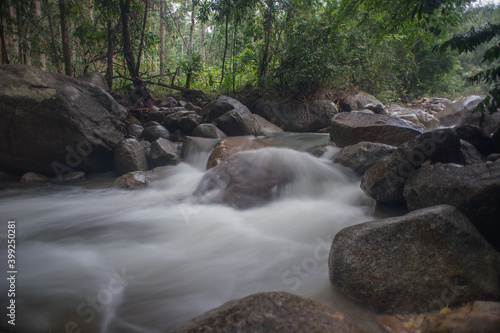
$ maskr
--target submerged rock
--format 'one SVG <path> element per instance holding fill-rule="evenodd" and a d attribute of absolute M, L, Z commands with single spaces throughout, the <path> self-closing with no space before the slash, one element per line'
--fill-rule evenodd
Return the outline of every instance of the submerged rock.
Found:
<path fill-rule="evenodd" d="M 286 332 L 294 333 L 309 332 L 362 332 L 356 326 L 341 313 L 326 305 L 312 299 L 283 292 L 265 292 L 230 301 L 193 319 L 171 331 L 169 333 L 194 332 L 246 332 L 263 333 Z"/>
<path fill-rule="evenodd" d="M 452 164 L 441 164 L 425 166 L 416 172 L 407 180 L 404 190 L 404 195 L 410 210 L 414 210 L 440 204 L 448 204 L 454 206 L 467 216 L 490 243 L 500 250 L 500 162 L 485 163 L 463 166 Z"/>
<path fill-rule="evenodd" d="M 500 300 L 500 255 L 478 232 L 467 218 L 455 208 L 447 205 L 441 205 L 415 211 L 401 217 L 391 218 L 358 224 L 341 230 L 334 238 L 329 256 L 329 274 L 331 282 L 345 295 L 357 301 L 368 305 L 380 312 L 391 313 L 426 312 L 478 299 L 489 300 Z"/>
<path fill-rule="evenodd" d="M 67 76 L 45 72 L 26 65 L 1 65 L 0 70 L 0 113 L 2 120 L 0 124 L 0 167 L 8 172 L 19 173 L 32 171 L 47 174 L 61 175 L 76 170 L 89 172 L 113 170 L 113 152 L 115 147 L 123 138 L 120 122 L 126 119 L 126 114 L 112 97 L 99 87 Z"/>
<path fill-rule="evenodd" d="M 217 143 L 214 148 L 210 156 L 207 164 L 207 168 L 212 168 L 219 164 L 225 160 L 229 157 L 239 152 L 244 151 L 253 150 L 271 146 L 264 141 L 257 139 L 252 139 L 244 137 L 234 137 L 232 138 L 226 138 Z"/>
<path fill-rule="evenodd" d="M 330 134 L 331 141 L 335 143 L 338 147 L 343 147 L 365 141 L 382 143 L 390 145 L 398 146 L 424 132 L 422 127 L 396 117 L 355 112 L 351 112 L 347 113 L 343 112 L 336 115 L 332 120 Z"/>
<path fill-rule="evenodd" d="M 163 179 L 167 173 L 168 167 L 157 167 L 153 169 L 148 171 L 137 171 L 129 172 L 115 179 L 112 186 L 116 187 L 130 190 L 134 190 L 144 188 L 148 186 L 153 182 L 157 180 Z"/>

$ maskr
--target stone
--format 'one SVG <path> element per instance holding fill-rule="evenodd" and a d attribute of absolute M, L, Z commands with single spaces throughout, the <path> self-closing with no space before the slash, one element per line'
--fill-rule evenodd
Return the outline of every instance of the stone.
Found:
<path fill-rule="evenodd" d="M 1 65 L 0 70 L 0 113 L 2 120 L 0 124 L 0 169 L 13 174 L 20 174 L 31 171 L 51 175 L 61 176 L 76 169 L 87 172 L 109 171 L 113 169 L 113 152 L 115 147 L 123 138 L 121 127 L 126 115 L 118 103 L 107 93 L 97 86 L 63 75 L 50 73 L 25 65 Z"/>
<path fill-rule="evenodd" d="M 470 143 L 466 141 L 462 140 L 460 140 L 461 146 L 461 148 L 460 148 L 465 160 L 465 164 L 469 165 L 472 164 L 484 163 L 486 160 L 483 155 L 479 152 L 477 148 Z"/>
<path fill-rule="evenodd" d="M 500 112 L 491 113 L 488 111 L 484 111 L 484 118 L 482 122 L 480 121 L 481 117 L 481 112 L 477 111 L 473 109 L 466 109 L 460 116 L 456 124 L 457 127 L 465 125 L 471 125 L 480 126 L 487 134 L 491 134 L 495 132 L 500 126 Z"/>
<path fill-rule="evenodd" d="M 146 152 L 144 147 L 139 141 L 130 138 L 122 140 L 118 145 L 115 150 L 114 158 L 115 168 L 119 175 L 122 175 L 129 172 L 134 171 L 147 171 L 149 168 L 149 164 L 147 158 Z"/>
<path fill-rule="evenodd" d="M 69 173 L 68 173 L 59 178 L 58 181 L 61 182 L 67 183 L 84 181 L 85 179 L 86 174 L 84 172 L 78 171 L 74 171 Z"/>
<path fill-rule="evenodd" d="M 447 105 L 443 110 L 435 114 L 435 117 L 440 120 L 441 126 L 450 127 L 455 125 L 458 121 L 462 114 L 467 111 L 472 111 L 483 99 L 481 96 L 472 95 L 461 99 L 452 103 Z"/>
<path fill-rule="evenodd" d="M 193 319 L 182 325 L 170 331 L 170 333 L 205 332 L 244 332 L 263 333 L 286 332 L 292 333 L 311 332 L 343 332 L 347 333 L 362 332 L 358 327 L 349 320 L 343 314 L 324 304 L 312 299 L 283 292 L 265 292 L 251 295 L 243 298 L 230 301 Z"/>
<path fill-rule="evenodd" d="M 154 167 L 173 165 L 180 163 L 180 154 L 178 150 L 176 145 L 170 141 L 163 138 L 159 138 L 151 143 L 151 160 Z"/>
<path fill-rule="evenodd" d="M 97 72 L 89 72 L 78 77 L 76 78 L 80 81 L 90 83 L 95 85 L 107 92 L 109 93 L 110 91 L 108 83 L 101 73 Z"/>
<path fill-rule="evenodd" d="M 452 129 L 442 129 L 429 132 L 423 133 L 410 142 L 404 144 L 397 148 L 397 150 L 380 160 L 366 171 L 361 181 L 361 187 L 367 195 L 379 201 L 396 203 L 405 201 L 403 194 L 405 183 L 409 176 L 415 172 L 425 162 L 429 160 L 432 163 L 442 162 L 443 163 L 456 163 L 465 164 L 465 159 L 462 153 L 460 140 L 456 134 Z"/>
<path fill-rule="evenodd" d="M 492 138 L 492 142 L 495 148 L 497 153 L 500 153 L 500 127 L 493 133 Z"/>
<path fill-rule="evenodd" d="M 364 106 L 364 108 L 373 111 L 375 114 L 388 115 L 388 112 L 387 112 L 382 104 L 383 103 L 378 102 L 378 104 L 371 104 L 371 103 Z"/>
<path fill-rule="evenodd" d="M 472 144 L 482 155 L 487 156 L 495 152 L 495 148 L 492 141 L 491 136 L 486 133 L 480 127 L 473 125 L 468 124 L 461 126 L 456 126 L 455 130 L 460 139 L 464 140 Z"/>
<path fill-rule="evenodd" d="M 349 96 L 343 100 L 340 101 L 341 111 L 346 112 L 357 110 L 361 110 L 366 109 L 368 105 L 381 106 L 384 110 L 384 105 L 378 100 L 373 96 L 363 92 L 353 95 Z"/>
<path fill-rule="evenodd" d="M 158 105 L 160 107 L 164 107 L 168 108 L 177 107 L 179 104 L 177 100 L 175 98 L 171 97 L 167 97 L 159 102 Z"/>
<path fill-rule="evenodd" d="M 202 108 L 201 115 L 205 117 L 206 121 L 211 122 L 217 118 L 221 117 L 223 115 L 227 112 L 233 110 L 237 111 L 240 110 L 247 110 L 250 112 L 247 107 L 240 102 L 233 98 L 226 96 L 220 96 L 210 102 Z"/>
<path fill-rule="evenodd" d="M 332 118 L 338 111 L 334 103 L 329 100 L 318 100 L 308 103 L 293 100 L 281 101 L 273 101 L 262 99 L 257 102 L 254 112 L 261 116 L 285 131 L 290 132 L 314 132 L 329 127 Z"/>
<path fill-rule="evenodd" d="M 249 135 L 258 136 L 266 136 L 270 134 L 283 132 L 283 130 L 257 115 L 252 114 L 247 108 L 239 108 L 241 109 L 232 110 L 227 112 L 223 115 L 213 120 L 214 124 L 229 136 L 245 136 Z"/>
<path fill-rule="evenodd" d="M 136 137 L 140 137 L 144 129 L 141 125 L 133 124 L 132 124 L 128 126 L 128 130 L 130 134 Z"/>
<path fill-rule="evenodd" d="M 469 313 L 464 313 L 434 314 L 426 316 L 422 325 L 426 328 L 426 332 L 441 333 L 450 332 L 491 333 L 500 332 L 500 315 L 495 315 L 490 313 L 486 313 L 473 311 Z"/>
<path fill-rule="evenodd" d="M 447 305 L 452 306 L 478 299 L 489 300 L 500 300 L 500 255 L 478 232 L 467 218 L 455 208 L 448 205 L 441 205 L 415 211 L 401 217 L 391 218 L 363 223 L 343 229 L 334 237 L 329 258 L 329 274 L 331 282 L 346 296 L 358 302 L 363 303 L 382 313 L 405 313 L 438 311 Z"/>
<path fill-rule="evenodd" d="M 132 190 L 140 189 L 145 188 L 149 186 L 154 182 L 158 180 L 164 179 L 168 171 L 168 167 L 157 167 L 153 169 L 148 171 L 137 171 L 129 172 L 115 179 L 112 186 L 125 189 Z"/>
<path fill-rule="evenodd" d="M 44 175 L 37 173 L 33 172 L 29 172 L 24 174 L 23 174 L 21 178 L 21 182 L 26 183 L 45 182 L 50 182 L 50 179 Z"/>
<path fill-rule="evenodd" d="M 155 126 L 146 127 L 141 135 L 141 137 L 150 142 L 152 142 L 160 138 L 169 139 L 171 138 L 171 133 L 164 127 L 160 125 Z"/>
<path fill-rule="evenodd" d="M 190 114 L 180 118 L 177 123 L 178 127 L 185 133 L 191 134 L 194 129 L 195 128 L 203 122 L 203 117 L 197 114 Z"/>
<path fill-rule="evenodd" d="M 286 155 L 278 148 L 259 149 L 258 155 L 255 151 L 248 151 L 240 152 L 229 157 L 216 166 L 206 172 L 199 184 L 194 194 L 196 202 L 206 204 L 223 204 L 240 209 L 244 209 L 266 204 L 281 194 L 294 179 L 294 171 L 292 160 L 294 155 Z M 298 155 L 306 153 L 293 152 Z"/>
<path fill-rule="evenodd" d="M 500 162 L 461 166 L 449 163 L 424 166 L 407 179 L 404 191 L 404 196 L 410 210 L 414 210 L 435 205 L 446 204 L 454 206 L 467 216 L 486 239 L 496 248 L 500 250 L 500 196 Z"/>
<path fill-rule="evenodd" d="M 410 122 L 391 116 L 378 115 L 355 112 L 343 112 L 336 115 L 332 120 L 330 134 L 331 141 L 335 143 L 338 147 L 343 147 L 365 141 L 382 143 L 395 146 L 399 146 L 405 142 L 413 139 L 418 135 L 424 132 L 423 128 Z"/>
<path fill-rule="evenodd" d="M 244 137 L 232 137 L 230 138 L 226 138 L 218 142 L 215 146 L 208 160 L 207 168 L 212 168 L 219 164 L 225 160 L 229 157 L 239 152 L 253 150 L 270 146 L 270 144 L 258 139 L 252 139 Z"/>
<path fill-rule="evenodd" d="M 340 151 L 334 158 L 334 162 L 340 164 L 353 170 L 357 176 L 362 176 L 371 167 L 384 157 L 395 151 L 397 147 L 379 143 L 367 142 L 360 142 L 354 145 L 344 147 Z"/>
<path fill-rule="evenodd" d="M 225 138 L 228 136 L 213 124 L 211 123 L 204 123 L 199 125 L 192 131 L 192 136 L 198 137 L 211 138 Z"/>

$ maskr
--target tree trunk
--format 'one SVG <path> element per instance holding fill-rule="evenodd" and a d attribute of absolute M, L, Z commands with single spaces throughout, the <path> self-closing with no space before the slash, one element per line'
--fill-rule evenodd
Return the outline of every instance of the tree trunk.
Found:
<path fill-rule="evenodd" d="M 61 35 L 63 51 L 63 55 L 65 70 L 65 74 L 68 76 L 72 76 L 73 74 L 71 58 L 71 52 L 67 20 L 67 13 L 66 9 L 65 0 L 59 0 L 60 19 L 61 29 Z"/>
<path fill-rule="evenodd" d="M 145 32 L 146 28 L 147 19 L 149 4 L 149 0 L 145 0 L 144 16 L 143 20 L 143 24 L 141 34 L 139 50 L 137 59 L 136 70 L 138 74 L 139 72 L 139 71 L 141 63 L 141 58 L 143 49 Z"/>
<path fill-rule="evenodd" d="M 45 53 L 41 53 L 40 56 L 40 60 L 41 68 L 42 70 L 46 70 L 46 57 Z M 36 13 L 39 19 L 41 20 L 42 16 L 40 1 L 38 0 L 36 2 L 35 0 Z"/>
<path fill-rule="evenodd" d="M 43 2 L 46 10 L 49 23 L 49 29 L 51 41 L 51 48 L 53 53 L 54 61 L 58 73 L 61 73 L 61 68 L 59 59 L 59 55 L 57 49 L 55 41 L 54 27 L 53 24 L 52 15 L 48 1 L 49 0 L 44 0 Z"/>
<path fill-rule="evenodd" d="M 160 81 L 164 80 L 163 79 L 164 70 L 165 48 L 165 0 L 160 0 Z"/>
<path fill-rule="evenodd" d="M 15 63 L 19 63 L 20 54 L 19 53 L 19 44 L 18 42 L 20 34 L 19 33 L 15 23 L 13 22 L 17 22 L 16 17 L 16 11 L 14 7 L 10 5 L 9 10 L 9 12 L 11 20 L 11 27 L 12 31 L 11 46 L 12 58 L 11 60 Z M 18 52 L 17 56 L 16 52 Z"/>
<path fill-rule="evenodd" d="M 265 79 L 267 75 L 269 63 L 269 54 L 271 39 L 271 33 L 273 25 L 274 11 L 274 0 L 267 0 L 268 11 L 266 14 L 266 19 L 264 23 L 264 47 L 260 65 L 259 68 L 259 86 L 263 86 Z"/>
<path fill-rule="evenodd" d="M 185 85 L 187 89 L 190 89 L 190 84 L 193 73 L 193 67 L 194 63 L 193 58 L 193 41 L 195 22 L 195 2 L 194 0 L 192 1 L 191 22 L 188 49 L 188 59 L 191 63 L 188 69 L 186 80 L 186 84 Z"/>
<path fill-rule="evenodd" d="M 138 85 L 139 74 L 136 67 L 135 57 L 133 51 L 131 37 L 130 26 L 131 4 L 131 0 L 120 0 L 119 2 L 122 28 L 123 50 L 124 56 L 131 78 L 135 80 L 133 85 Z"/>
<path fill-rule="evenodd" d="M 5 33 L 4 24 L 4 18 L 0 16 L 0 34 L 1 54 L 1 64 L 10 64 L 11 62 L 8 51 Z"/>
<path fill-rule="evenodd" d="M 113 22 L 111 18 L 109 18 L 107 24 L 107 59 L 107 66 L 106 75 L 107 81 L 109 88 L 110 91 L 112 91 L 113 84 L 114 68 L 114 47 L 113 38 L 114 34 L 113 27 Z"/>
<path fill-rule="evenodd" d="M 225 67 L 225 63 L 227 50 L 228 44 L 228 30 L 229 16 L 226 16 L 225 27 L 225 43 L 223 56 L 222 63 L 222 70 L 220 84 L 222 87 L 224 77 Z"/>

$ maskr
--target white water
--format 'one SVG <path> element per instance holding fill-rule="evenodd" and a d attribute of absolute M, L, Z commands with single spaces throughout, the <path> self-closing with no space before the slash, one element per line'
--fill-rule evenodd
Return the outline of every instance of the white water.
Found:
<path fill-rule="evenodd" d="M 183 163 L 171 168 L 168 176 L 145 190 L 129 191 L 110 188 L 92 189 L 77 186 L 26 190 L 9 190 L 0 192 L 0 216 L 2 243 L 2 268 L 6 261 L 5 240 L 8 219 L 16 219 L 17 233 L 16 331 L 25 332 L 62 332 L 80 329 L 85 332 L 163 332 L 229 300 L 262 291 L 282 290 L 319 299 L 350 312 L 356 321 L 370 320 L 370 315 L 355 308 L 332 291 L 328 280 L 327 257 L 332 238 L 343 227 L 372 219 L 357 181 L 327 160 L 283 148 L 279 151 L 293 160 L 300 177 L 296 180 L 302 186 L 292 186 L 292 193 L 261 207 L 245 210 L 237 210 L 220 205 L 193 204 L 191 196 L 205 172 L 199 168 L 207 157 L 207 152 L 193 152 L 189 160 L 196 161 L 196 166 Z M 7 283 L 1 278 L 2 308 L 6 306 Z M 267 148 L 251 154 L 265 154 Z"/>

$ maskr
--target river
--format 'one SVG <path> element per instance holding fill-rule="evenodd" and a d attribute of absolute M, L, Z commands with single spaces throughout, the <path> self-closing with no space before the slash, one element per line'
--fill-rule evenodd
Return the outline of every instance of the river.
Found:
<path fill-rule="evenodd" d="M 16 220 L 17 262 L 16 299 L 16 331 L 28 332 L 163 332 L 229 300 L 262 291 L 281 290 L 314 298 L 338 308 L 362 326 L 373 326 L 373 315 L 368 311 L 352 304 L 333 290 L 329 283 L 327 261 L 330 244 L 336 232 L 347 226 L 373 219 L 367 198 L 359 188 L 359 178 L 330 161 L 336 149 L 330 147 L 322 159 L 296 150 L 306 150 L 328 139 L 324 134 L 272 138 L 288 148 L 266 148 L 248 153 L 258 160 L 259 156 L 281 156 L 296 164 L 296 184 L 264 206 L 240 210 L 221 205 L 196 203 L 192 196 L 204 174 L 209 149 L 190 151 L 184 162 L 169 169 L 167 176 L 146 189 L 131 191 L 109 187 L 110 180 L 100 179 L 79 184 L 21 187 L 0 190 L 0 207 L 2 263 L 7 261 L 5 248 L 7 220 Z M 7 281 L 1 278 L 2 308 L 7 305 Z"/>

